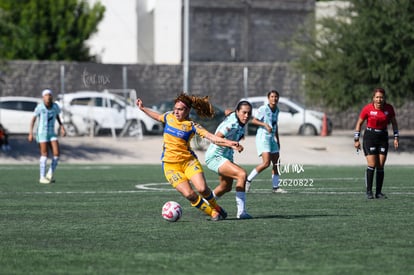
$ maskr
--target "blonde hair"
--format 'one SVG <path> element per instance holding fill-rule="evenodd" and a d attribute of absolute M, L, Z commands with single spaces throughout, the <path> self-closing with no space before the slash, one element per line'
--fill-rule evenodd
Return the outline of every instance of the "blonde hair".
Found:
<path fill-rule="evenodd" d="M 179 101 L 183 102 L 188 108 L 192 108 L 196 110 L 197 115 L 201 117 L 202 118 L 212 118 L 214 115 L 214 109 L 210 102 L 209 103 L 209 98 L 208 96 L 200 97 L 183 93 L 182 93 L 177 96 L 177 97 L 174 102 L 176 103 Z"/>

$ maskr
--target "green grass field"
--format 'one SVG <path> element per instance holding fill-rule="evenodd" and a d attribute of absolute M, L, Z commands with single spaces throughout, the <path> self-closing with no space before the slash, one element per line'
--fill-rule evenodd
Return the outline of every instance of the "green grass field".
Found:
<path fill-rule="evenodd" d="M 304 171 L 297 169 L 283 175 L 285 188 L 289 194 L 274 194 L 270 193 L 269 169 L 259 175 L 247 197 L 247 206 L 253 220 L 235 220 L 236 206 L 233 192 L 226 195 L 218 201 L 229 213 L 228 220 L 211 222 L 166 183 L 159 165 L 73 165 L 61 164 L 58 168 L 55 184 L 44 186 L 37 183 L 38 165 L 0 165 L 0 274 L 414 274 L 414 241 L 414 205 L 413 166 L 387 166 L 383 191 L 389 198 L 385 200 L 366 200 L 364 194 L 364 167 L 303 167 Z M 182 219 L 175 223 L 165 222 L 160 215 L 163 202 L 174 200 L 183 205 L 184 213 Z M 217 184 L 217 176 L 206 170 L 206 176 L 211 188 Z M 253 166 L 245 166 L 249 171 Z"/>

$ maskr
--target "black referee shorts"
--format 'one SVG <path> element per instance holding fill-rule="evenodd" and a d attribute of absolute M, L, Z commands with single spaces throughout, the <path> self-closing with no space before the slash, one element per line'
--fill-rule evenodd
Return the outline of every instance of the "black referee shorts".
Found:
<path fill-rule="evenodd" d="M 366 129 L 364 134 L 363 141 L 363 149 L 365 156 L 370 155 L 379 155 L 377 154 L 387 155 L 389 146 L 388 135 L 388 134 L 387 130 L 373 130 L 375 129 L 370 130 Z"/>

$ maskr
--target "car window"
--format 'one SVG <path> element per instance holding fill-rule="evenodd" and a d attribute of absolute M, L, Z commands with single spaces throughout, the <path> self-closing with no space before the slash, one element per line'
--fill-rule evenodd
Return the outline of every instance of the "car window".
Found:
<path fill-rule="evenodd" d="M 94 98 L 94 106 L 101 107 L 106 107 L 104 103 L 104 99 L 101 97 L 98 97 Z"/>
<path fill-rule="evenodd" d="M 278 102 L 280 103 L 278 103 L 278 107 L 281 113 L 282 112 L 288 112 L 294 114 L 298 112 L 298 111 L 291 107 L 286 104 Z"/>
<path fill-rule="evenodd" d="M 89 97 L 85 97 L 83 98 L 77 98 L 73 99 L 71 103 L 69 104 L 72 105 L 76 105 L 85 106 L 90 105 L 90 104 L 92 101 L 93 100 Z"/>
<path fill-rule="evenodd" d="M 37 104 L 36 102 L 18 101 L 6 101 L 4 102 L 0 102 L 0 108 L 4 109 L 13 110 L 25 111 L 29 112 L 33 112 Z"/>

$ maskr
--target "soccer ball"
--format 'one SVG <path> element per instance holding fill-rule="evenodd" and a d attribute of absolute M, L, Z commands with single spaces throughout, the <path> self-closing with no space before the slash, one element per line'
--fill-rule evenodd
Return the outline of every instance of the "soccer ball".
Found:
<path fill-rule="evenodd" d="M 166 220 L 171 222 L 175 222 L 179 220 L 181 218 L 182 214 L 182 208 L 180 204 L 174 201 L 169 201 L 165 203 L 162 208 L 162 217 Z"/>

